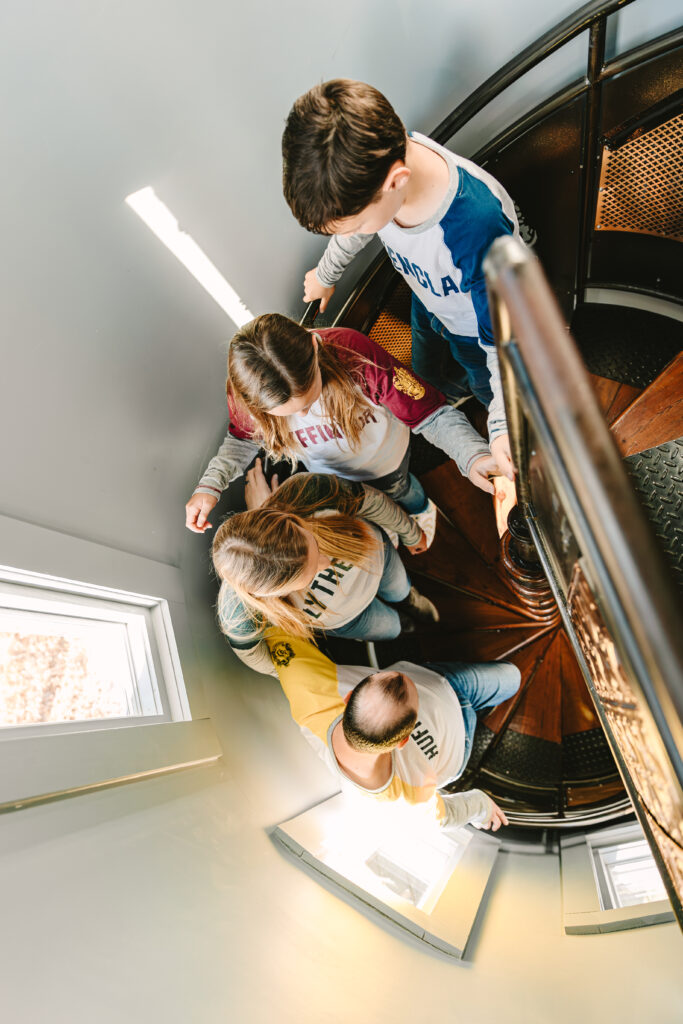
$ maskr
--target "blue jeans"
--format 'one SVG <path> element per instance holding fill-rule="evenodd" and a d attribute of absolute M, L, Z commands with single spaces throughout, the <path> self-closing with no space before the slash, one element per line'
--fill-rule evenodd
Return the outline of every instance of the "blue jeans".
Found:
<path fill-rule="evenodd" d="M 463 762 L 459 775 L 464 770 L 470 755 L 477 722 L 477 711 L 498 705 L 513 696 L 519 688 L 521 677 L 520 671 L 514 664 L 505 662 L 475 663 L 447 662 L 449 663 L 431 663 L 424 666 L 445 677 L 456 694 L 462 709 L 465 733 L 465 746 Z"/>
<path fill-rule="evenodd" d="M 464 369 L 469 387 L 474 395 L 487 409 L 492 397 L 489 372 L 486 363 L 486 354 L 478 343 L 478 338 L 452 334 L 434 314 L 430 313 L 414 293 L 411 306 L 412 366 L 417 374 L 439 389 L 449 398 L 456 399 L 467 393 L 460 368 Z"/>
<path fill-rule="evenodd" d="M 408 448 L 400 465 L 395 471 L 381 478 L 366 481 L 369 485 L 386 494 L 411 515 L 416 515 L 426 510 L 428 503 L 428 499 L 418 479 L 408 471 L 410 452 Z"/>
<path fill-rule="evenodd" d="M 368 606 L 349 622 L 335 629 L 325 631 L 329 636 L 368 640 L 385 640 L 397 638 L 401 631 L 401 624 L 397 610 L 389 605 L 403 601 L 410 593 L 411 583 L 404 566 L 390 541 L 384 536 L 384 566 L 377 594 Z"/>

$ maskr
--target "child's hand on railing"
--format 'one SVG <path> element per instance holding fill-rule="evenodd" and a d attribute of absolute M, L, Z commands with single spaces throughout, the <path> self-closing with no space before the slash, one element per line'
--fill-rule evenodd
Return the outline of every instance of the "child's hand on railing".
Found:
<path fill-rule="evenodd" d="M 514 468 L 512 460 L 509 439 L 509 435 L 505 433 L 497 436 L 490 443 L 490 450 L 497 464 L 498 472 L 502 475 L 507 477 L 510 481 L 514 481 Z"/>
<path fill-rule="evenodd" d="M 494 494 L 494 488 L 488 476 L 497 475 L 498 471 L 497 462 L 492 455 L 481 457 L 474 462 L 469 471 L 468 477 L 475 486 L 489 494 Z"/>
<path fill-rule="evenodd" d="M 304 302 L 310 302 L 320 299 L 320 313 L 324 312 L 328 303 L 335 291 L 335 285 L 327 287 L 321 284 L 317 277 L 315 267 L 306 273 L 304 280 Z"/>

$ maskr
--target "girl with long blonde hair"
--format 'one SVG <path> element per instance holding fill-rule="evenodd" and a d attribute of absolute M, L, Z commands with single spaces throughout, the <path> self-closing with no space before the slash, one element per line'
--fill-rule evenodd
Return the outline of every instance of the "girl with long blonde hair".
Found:
<path fill-rule="evenodd" d="M 327 475 L 296 474 L 263 501 L 258 487 L 270 490 L 262 475 L 253 477 L 247 489 L 247 502 L 257 506 L 227 518 L 216 533 L 213 546 L 213 565 L 222 581 L 218 601 L 219 622 L 237 655 L 254 669 L 273 673 L 273 667 L 264 637 L 269 627 L 276 627 L 295 637 L 311 637 L 317 631 L 350 638 L 376 640 L 395 638 L 405 626 L 438 621 L 438 613 L 432 604 L 415 590 L 396 551 L 383 531 L 394 530 L 409 550 L 421 541 L 421 528 L 395 502 L 367 485 Z"/>
<path fill-rule="evenodd" d="M 264 314 L 242 328 L 231 341 L 228 362 L 227 398 L 230 415 L 229 432 L 186 506 L 186 526 L 197 533 L 212 527 L 206 518 L 231 480 L 243 473 L 263 446 L 270 457 L 303 463 L 308 470 L 367 482 L 391 497 L 416 519 L 431 543 L 437 512 L 408 468 L 411 429 L 445 451 L 478 488 L 494 492 L 487 475 L 497 468 L 486 443 L 459 410 L 446 403 L 445 397 L 360 332 L 344 328 L 326 328 L 311 332 L 281 314 Z"/>

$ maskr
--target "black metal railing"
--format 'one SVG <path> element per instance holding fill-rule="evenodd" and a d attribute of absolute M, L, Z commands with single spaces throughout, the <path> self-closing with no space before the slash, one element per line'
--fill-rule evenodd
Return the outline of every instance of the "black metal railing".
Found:
<path fill-rule="evenodd" d="M 599 148 L 599 115 L 602 85 L 606 80 L 656 56 L 674 49 L 683 42 L 683 28 L 644 42 L 626 53 L 606 59 L 607 22 L 612 15 L 635 2 L 646 4 L 647 0 L 592 0 L 538 38 L 483 83 L 428 134 L 442 146 L 511 86 L 583 33 L 588 32 L 586 64 L 581 77 L 516 120 L 471 157 L 475 162 L 484 163 L 491 154 L 503 148 L 559 106 L 586 93 L 586 110 L 582 128 L 580 201 L 574 295 L 582 295 L 587 282 L 591 232 L 595 209 Z M 371 324 L 377 304 L 383 302 L 396 278 L 386 255 L 382 252 L 370 265 L 363 279 L 350 295 L 336 320 L 366 331 Z M 368 288 L 374 291 L 374 303 L 364 301 Z"/>

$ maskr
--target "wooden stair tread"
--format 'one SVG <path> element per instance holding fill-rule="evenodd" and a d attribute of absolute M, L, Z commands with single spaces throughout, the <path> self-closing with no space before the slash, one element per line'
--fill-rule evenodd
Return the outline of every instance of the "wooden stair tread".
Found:
<path fill-rule="evenodd" d="M 466 593 L 444 583 L 421 575 L 413 569 L 411 577 L 418 590 L 428 596 L 436 604 L 441 616 L 441 620 L 450 629 L 474 631 L 528 627 L 537 628 L 538 624 L 534 617 L 521 607 L 516 610 L 481 597 Z"/>
<path fill-rule="evenodd" d="M 409 573 L 416 573 L 447 584 L 463 592 L 486 599 L 514 611 L 521 611 L 520 603 L 512 590 L 477 552 L 459 530 L 440 517 L 434 540 L 430 548 L 422 554 L 413 556 L 405 555 L 404 559 Z M 495 526 L 493 512 L 489 506 L 489 515 Z"/>
<path fill-rule="evenodd" d="M 624 412 L 613 421 L 611 428 L 618 446 L 623 457 L 634 455 L 680 437 L 683 433 L 683 352 L 679 354 Z"/>
<path fill-rule="evenodd" d="M 610 427 L 622 413 L 626 411 L 635 400 L 643 393 L 641 389 L 625 384 L 620 384 L 617 392 L 607 412 L 607 422 Z"/>
<path fill-rule="evenodd" d="M 525 647 L 549 633 L 548 627 L 535 627 L 526 626 L 500 630 L 473 631 L 450 628 L 447 634 L 439 633 L 430 634 L 421 639 L 421 651 L 425 661 L 447 661 L 460 660 L 470 662 L 490 662 L 500 660 L 516 661 L 515 655 L 522 651 Z"/>
<path fill-rule="evenodd" d="M 535 637 L 531 642 L 510 655 L 505 659 L 513 662 L 519 668 L 521 675 L 520 690 L 512 698 L 496 707 L 488 714 L 484 720 L 486 726 L 495 733 L 499 733 L 506 726 L 513 715 L 527 688 L 533 679 L 533 675 L 540 664 L 552 640 L 552 635 L 547 633 Z"/>
<path fill-rule="evenodd" d="M 609 378 L 601 377 L 594 374 L 589 374 L 590 381 L 601 410 L 609 427 L 642 393 L 643 389 L 620 383 Z"/>
<path fill-rule="evenodd" d="M 508 729 L 559 744 L 562 740 L 562 687 L 561 666 L 561 634 L 557 631 L 523 694 L 521 699 L 508 723 Z"/>
<path fill-rule="evenodd" d="M 421 482 L 427 494 L 437 505 L 448 519 L 468 541 L 487 565 L 497 567 L 500 563 L 500 544 L 496 529 L 495 516 L 490 495 L 473 486 L 470 481 L 462 476 L 453 462 L 449 461 L 430 471 L 421 477 Z"/>

